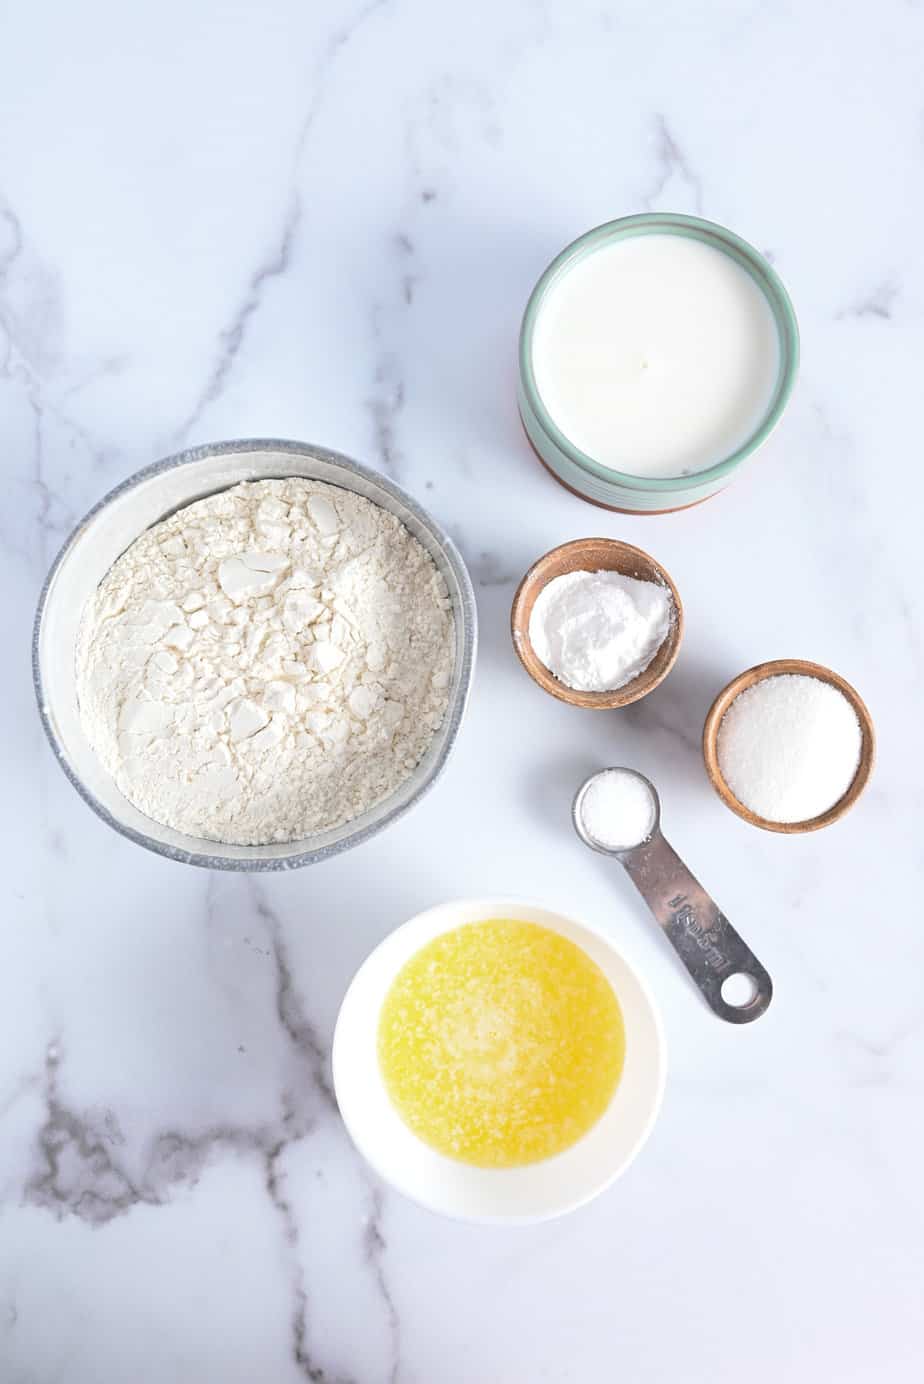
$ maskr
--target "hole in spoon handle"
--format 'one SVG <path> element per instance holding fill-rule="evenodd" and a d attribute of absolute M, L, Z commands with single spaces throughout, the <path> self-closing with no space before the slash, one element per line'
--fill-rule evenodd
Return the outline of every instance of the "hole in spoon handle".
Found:
<path fill-rule="evenodd" d="M 624 867 L 712 1010 L 724 1020 L 740 1024 L 753 1021 L 765 1012 L 772 998 L 772 984 L 769 974 L 659 831 L 650 841 L 621 857 Z"/>

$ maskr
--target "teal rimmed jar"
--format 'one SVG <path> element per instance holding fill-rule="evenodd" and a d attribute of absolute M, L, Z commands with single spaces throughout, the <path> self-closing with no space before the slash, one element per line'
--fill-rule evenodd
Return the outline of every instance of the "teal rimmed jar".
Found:
<path fill-rule="evenodd" d="M 793 387 L 799 360 L 799 334 L 795 314 L 787 291 L 767 260 L 743 239 L 718 224 L 697 217 L 668 213 L 647 213 L 614 220 L 589 231 L 564 249 L 542 274 L 527 303 L 520 334 L 518 404 L 525 432 L 542 462 L 562 484 L 585 499 L 603 507 L 631 513 L 661 513 L 691 506 L 714 495 L 727 484 L 738 467 L 763 444 L 781 417 Z M 760 420 L 742 444 L 707 467 L 676 476 L 633 474 L 612 468 L 584 452 L 563 433 L 546 408 L 536 383 L 533 359 L 535 330 L 550 291 L 576 264 L 598 250 L 622 239 L 655 234 L 693 238 L 725 254 L 751 277 L 769 305 L 778 336 L 779 353 L 775 384 Z"/>

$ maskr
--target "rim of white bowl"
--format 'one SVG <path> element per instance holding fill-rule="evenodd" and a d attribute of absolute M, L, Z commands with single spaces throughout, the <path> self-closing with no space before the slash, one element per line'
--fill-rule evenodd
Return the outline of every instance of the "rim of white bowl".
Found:
<path fill-rule="evenodd" d="M 345 992 L 338 1011 L 332 1043 L 331 1062 L 335 1097 L 344 1126 L 355 1148 L 383 1182 L 423 1210 L 458 1222 L 488 1226 L 527 1226 L 558 1219 L 590 1203 L 612 1186 L 630 1167 L 649 1139 L 662 1107 L 668 1071 L 668 1057 L 666 1033 L 661 1013 L 650 986 L 638 969 L 602 929 L 568 913 L 520 896 L 491 895 L 475 898 L 455 898 L 436 905 L 411 917 L 383 938 L 356 969 Z M 474 922 L 497 916 L 519 918 L 523 910 L 540 913 L 548 921 L 539 924 L 557 930 L 555 923 L 561 920 L 592 936 L 627 969 L 637 986 L 652 1020 L 657 1071 L 655 1086 L 648 1113 L 629 1149 L 613 1169 L 586 1191 L 563 1200 L 552 1209 L 538 1213 L 476 1214 L 444 1208 L 395 1177 L 342 1110 L 338 1089 L 341 1085 L 338 1075 L 345 1067 L 342 1016 L 352 993 L 382 949 L 410 928 L 422 929 L 439 916 L 463 908 L 483 916 L 470 919 Z M 420 947 L 444 933 L 464 924 L 453 920 L 420 938 Z M 551 1163 L 565 1156 L 583 1141 L 543 1162 Z M 520 1169 L 503 1169 L 495 1171 L 502 1176 Z M 389 985 L 400 969 L 398 965 L 389 977 Z M 430 1150 L 436 1159 L 446 1157 Z M 588 1138 L 596 1124 L 581 1138 Z M 618 1082 L 611 1101 L 620 1087 Z"/>

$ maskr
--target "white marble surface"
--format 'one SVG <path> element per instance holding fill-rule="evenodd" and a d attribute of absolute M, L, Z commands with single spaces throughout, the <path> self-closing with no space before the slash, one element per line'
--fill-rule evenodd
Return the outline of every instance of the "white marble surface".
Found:
<path fill-rule="evenodd" d="M 483 0 L 451 8 L 419 0 L 317 4 L 34 2 L 5 13 L 0 40 L 0 431 L 5 487 L 2 511 L 5 897 L 0 996 L 0 1380 L 5 1384 L 174 1384 L 271 1380 L 276 1384 L 524 1384 L 528 1381 L 910 1381 L 920 1379 L 924 1242 L 921 862 L 920 399 L 924 338 L 923 9 L 912 3 L 822 5 Z M 363 850 L 286 878 L 213 877 L 148 855 L 107 830 L 69 788 L 41 738 L 26 661 L 32 611 L 43 573 L 74 519 L 140 464 L 192 442 L 264 433 L 324 442 L 372 462 L 404 484 L 458 535 L 478 589 L 483 642 L 471 714 L 449 773 L 424 806 Z M 327 1063 L 333 1020 L 349 975 L 376 941 L 417 909 L 450 896 L 498 890 L 529 895 L 607 926 L 648 977 L 663 1006 L 673 1062 L 663 1114 L 648 1148 L 624 1179 L 588 1209 L 548 1226 L 501 1232 L 442 1222 L 381 1188 L 350 1148 L 331 1100 Z M 648 207 L 698 212 L 728 224 L 769 252 L 792 292 L 803 328 L 803 372 L 786 419 L 764 454 L 721 498 L 683 515 L 633 520 L 595 510 L 562 492 L 537 467 L 516 426 L 513 350 L 519 315 L 533 279 L 563 243 L 596 222 Z M 830 663 L 858 685 L 878 721 L 880 765 L 861 807 L 833 830 L 794 840 L 756 832 L 728 814 L 707 787 L 696 742 L 711 694 L 754 661 L 788 654 Z M 505 620 L 517 576 L 553 543 L 594 532 L 639 542 L 668 565 L 687 603 L 687 638 L 674 675 L 645 705 L 605 718 L 552 703 L 525 678 L 510 652 Z M 584 853 L 567 829 L 569 795 L 588 768 L 617 759 L 649 771 L 662 789 L 666 829 L 774 974 L 777 998 L 765 1020 L 740 1032 L 711 1018 L 616 870 Z"/>

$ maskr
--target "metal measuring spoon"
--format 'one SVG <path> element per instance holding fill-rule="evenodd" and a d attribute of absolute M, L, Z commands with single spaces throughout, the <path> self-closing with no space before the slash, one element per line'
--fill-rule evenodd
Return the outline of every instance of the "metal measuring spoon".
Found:
<path fill-rule="evenodd" d="M 619 767 L 614 772 L 634 775 L 650 793 L 653 815 L 651 828 L 643 841 L 622 850 L 598 842 L 588 830 L 583 811 L 588 790 L 595 781 L 610 770 L 602 770 L 588 778 L 578 791 L 573 804 L 573 822 L 578 835 L 590 849 L 618 858 L 713 1011 L 724 1020 L 738 1024 L 750 1022 L 764 1014 L 773 996 L 770 976 L 660 832 L 660 800 L 652 782 L 636 771 Z M 723 997 L 722 990 L 730 979 L 745 995 L 737 1004 Z"/>

